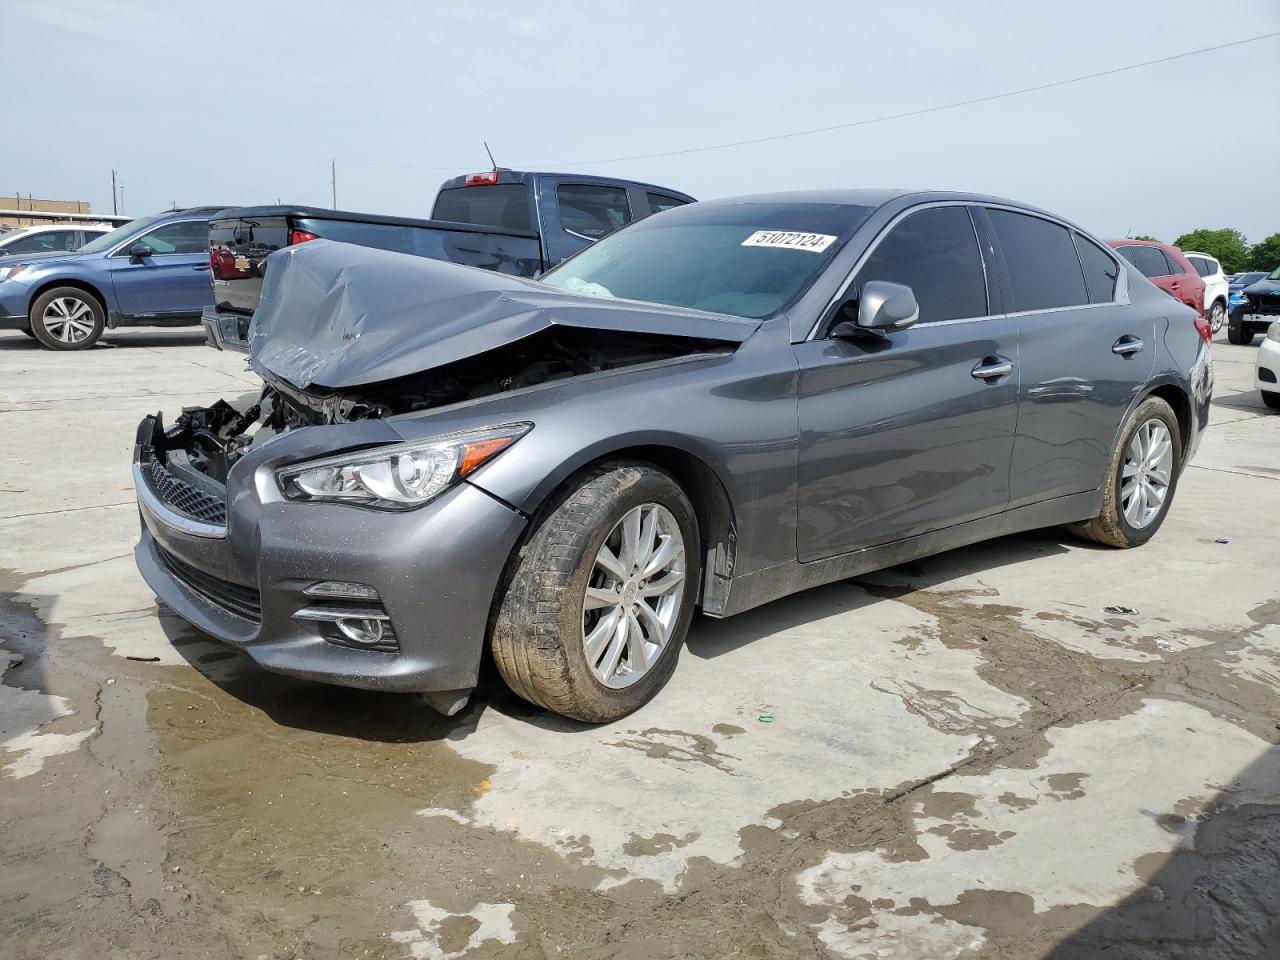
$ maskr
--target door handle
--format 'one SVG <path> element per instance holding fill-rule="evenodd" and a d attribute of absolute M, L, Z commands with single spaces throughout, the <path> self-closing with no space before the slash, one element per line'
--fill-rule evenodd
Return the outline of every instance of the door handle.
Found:
<path fill-rule="evenodd" d="M 1144 349 L 1145 345 L 1141 339 L 1130 335 L 1125 335 L 1116 341 L 1111 348 L 1113 353 L 1122 356 L 1128 356 L 1139 352 Z"/>
<path fill-rule="evenodd" d="M 987 357 L 971 370 L 971 374 L 975 379 L 990 380 L 1006 376 L 1013 372 L 1014 366 L 1012 362 L 1000 357 Z"/>

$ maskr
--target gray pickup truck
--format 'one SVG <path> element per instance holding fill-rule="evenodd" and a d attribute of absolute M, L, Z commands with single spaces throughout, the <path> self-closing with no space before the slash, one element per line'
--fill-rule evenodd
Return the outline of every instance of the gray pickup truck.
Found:
<path fill-rule="evenodd" d="M 258 303 L 269 254 L 286 246 L 322 238 L 463 264 L 519 277 L 536 276 L 621 226 L 656 212 L 693 202 L 692 196 L 668 188 L 627 180 L 582 175 L 522 172 L 502 169 L 451 178 L 440 187 L 430 221 L 291 205 L 232 208 L 216 213 L 209 222 L 209 251 L 214 304 L 203 309 L 202 320 L 211 347 L 248 352 L 249 322 Z"/>

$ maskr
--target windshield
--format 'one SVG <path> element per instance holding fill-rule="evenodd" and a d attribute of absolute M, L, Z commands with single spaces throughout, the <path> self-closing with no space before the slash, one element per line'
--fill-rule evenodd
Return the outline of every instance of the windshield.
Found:
<path fill-rule="evenodd" d="M 793 202 L 746 202 L 732 205 L 692 204 L 654 215 L 601 240 L 540 278 L 543 282 L 567 292 L 604 297 L 639 300 L 759 319 L 786 309 L 808 287 L 872 210 L 868 207 L 829 203 Z"/>
<path fill-rule="evenodd" d="M 1280 265 L 1268 276 L 1268 279 L 1275 280 L 1280 280 Z"/>
<path fill-rule="evenodd" d="M 100 252 L 106 250 L 141 229 L 161 219 L 160 215 L 138 218 L 96 238 L 78 249 L 76 252 Z"/>

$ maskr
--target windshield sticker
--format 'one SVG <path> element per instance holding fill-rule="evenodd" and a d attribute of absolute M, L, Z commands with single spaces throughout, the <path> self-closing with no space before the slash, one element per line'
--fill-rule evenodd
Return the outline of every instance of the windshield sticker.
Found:
<path fill-rule="evenodd" d="M 803 250 L 820 253 L 836 240 L 837 236 L 813 233 L 761 230 L 752 234 L 742 242 L 741 246 L 782 248 Z"/>

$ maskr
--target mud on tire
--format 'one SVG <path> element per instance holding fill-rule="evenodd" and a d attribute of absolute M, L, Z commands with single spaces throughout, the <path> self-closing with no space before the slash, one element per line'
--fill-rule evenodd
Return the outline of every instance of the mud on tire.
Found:
<path fill-rule="evenodd" d="M 652 698 L 666 683 L 674 669 L 694 611 L 700 577 L 700 552 L 697 519 L 688 498 L 673 478 L 653 465 L 635 461 L 617 461 L 596 466 L 570 483 L 541 513 L 534 529 L 512 559 L 497 604 L 489 641 L 494 659 L 505 682 L 523 699 L 571 718 L 589 722 L 606 722 L 628 715 Z M 640 678 L 620 689 L 604 685 L 593 671 L 584 647 L 584 600 L 599 550 L 621 519 L 637 507 L 656 504 L 666 509 L 677 523 L 685 547 L 683 581 L 677 588 L 680 600 L 670 638 Z"/>
<path fill-rule="evenodd" d="M 1174 498 L 1181 468 L 1183 447 L 1180 428 L 1175 414 L 1167 402 L 1157 397 L 1147 397 L 1126 419 L 1119 434 L 1109 462 L 1102 509 L 1098 516 L 1088 521 L 1072 525 L 1070 529 L 1079 536 L 1105 545 L 1121 548 L 1138 546 L 1151 538 L 1162 525 Z M 1172 441 L 1173 457 L 1167 493 L 1157 515 L 1143 527 L 1134 527 L 1126 517 L 1121 502 L 1122 473 L 1129 444 L 1138 429 L 1153 419 L 1162 421 Z"/>

